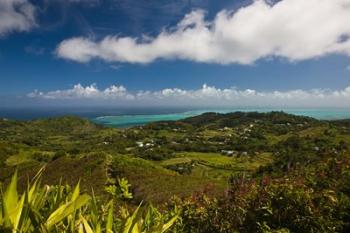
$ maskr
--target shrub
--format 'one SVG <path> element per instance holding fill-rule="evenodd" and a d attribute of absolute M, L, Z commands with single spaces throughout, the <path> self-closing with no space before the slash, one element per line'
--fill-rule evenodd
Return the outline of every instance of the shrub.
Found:
<path fill-rule="evenodd" d="M 13 177 L 10 184 L 5 189 L 5 191 L 0 193 L 0 232 L 16 232 L 27 233 L 31 232 L 46 233 L 50 232 L 57 233 L 65 232 L 69 233 L 74 232 L 83 232 L 88 233 L 97 232 L 130 232 L 137 233 L 146 232 L 158 233 L 167 231 L 177 219 L 177 214 L 166 216 L 161 214 L 150 207 L 143 212 L 139 205 L 133 213 L 129 213 L 126 208 L 120 207 L 120 216 L 116 217 L 114 214 L 113 200 L 102 204 L 96 197 L 80 193 L 80 187 L 79 183 L 72 190 L 70 186 L 56 185 L 58 186 L 41 186 L 39 176 L 28 186 L 26 191 L 20 195 L 17 191 L 17 171 Z"/>

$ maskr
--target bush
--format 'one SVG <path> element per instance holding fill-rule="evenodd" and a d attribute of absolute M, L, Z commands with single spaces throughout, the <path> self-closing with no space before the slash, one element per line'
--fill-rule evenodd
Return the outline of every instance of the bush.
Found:
<path fill-rule="evenodd" d="M 349 196 L 334 191 L 330 189 L 323 189 L 317 192 L 302 180 L 297 179 L 292 181 L 288 179 L 272 179 L 269 177 L 264 177 L 260 179 L 249 179 L 244 176 L 236 176 L 231 178 L 231 189 L 225 197 L 218 199 L 212 199 L 200 194 L 184 200 L 175 199 L 170 206 L 176 205 L 181 211 L 181 221 L 176 224 L 175 228 L 181 232 L 199 232 L 203 233 L 216 232 L 239 232 L 243 233 L 268 232 L 318 232 L 322 233 L 341 232 L 345 232 L 349 225 L 350 213 L 350 200 Z"/>
<path fill-rule="evenodd" d="M 80 193 L 80 189 L 79 182 L 73 190 L 68 186 L 40 186 L 40 181 L 36 178 L 21 196 L 17 191 L 17 173 L 15 173 L 10 184 L 5 188 L 5 192 L 0 192 L 0 232 L 18 232 L 25 233 L 34 232 L 39 233 L 84 232 L 88 233 L 97 232 L 130 232 L 137 233 L 146 232 L 158 233 L 167 231 L 176 220 L 178 215 L 162 215 L 152 207 L 149 207 L 142 213 L 139 205 L 131 215 L 126 208 L 121 207 L 121 215 L 118 217 L 114 216 L 114 209 L 112 200 L 106 203 L 102 203 L 95 197 Z"/>
<path fill-rule="evenodd" d="M 32 158 L 40 162 L 49 162 L 51 159 L 51 157 L 47 154 L 40 152 L 35 152 L 32 154 Z"/>

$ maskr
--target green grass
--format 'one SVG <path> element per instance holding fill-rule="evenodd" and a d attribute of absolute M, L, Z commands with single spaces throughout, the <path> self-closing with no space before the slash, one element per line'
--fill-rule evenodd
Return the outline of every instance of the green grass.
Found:
<path fill-rule="evenodd" d="M 102 197 L 104 197 L 106 193 L 104 193 L 104 188 L 108 178 L 106 171 L 105 161 L 103 157 L 98 157 L 93 154 L 80 157 L 74 157 L 64 156 L 48 163 L 41 163 L 32 159 L 24 162 L 24 160 L 17 156 L 13 156 L 9 158 L 11 163 L 16 164 L 16 166 L 10 166 L 0 169 L 0 182 L 8 183 L 11 175 L 16 168 L 18 170 L 19 182 L 19 190 L 23 190 L 27 184 L 28 179 L 34 176 L 39 169 L 43 166 L 45 166 L 45 170 L 43 172 L 42 180 L 44 184 L 53 185 L 61 183 L 64 184 L 75 185 L 80 179 L 82 190 L 91 193 L 93 188 L 95 193 Z M 20 156 L 26 156 L 25 154 Z"/>
<path fill-rule="evenodd" d="M 178 132 L 166 130 L 158 130 L 157 132 L 157 136 L 163 137 L 163 136 L 171 139 L 174 138 L 182 137 L 183 135 L 183 134 Z"/>
<path fill-rule="evenodd" d="M 31 156 L 32 156 L 33 152 L 30 150 L 20 150 L 20 152 L 18 154 L 10 156 L 11 157 L 7 158 L 6 163 L 7 166 L 17 166 L 24 163 L 28 163 L 34 161 Z"/>
<path fill-rule="evenodd" d="M 262 166 L 272 162 L 272 157 L 270 153 L 261 153 L 257 155 L 249 156 L 243 156 L 235 157 L 237 156 L 230 157 L 216 153 L 211 153 L 189 152 L 184 153 L 179 153 L 177 158 L 164 161 L 163 164 L 171 163 L 175 164 L 178 160 L 179 163 L 186 160 L 197 161 L 204 165 L 215 167 L 221 167 L 227 165 L 234 168 L 230 168 L 228 169 L 234 171 L 237 170 L 244 170 L 251 171 L 256 169 L 260 166 Z"/>
<path fill-rule="evenodd" d="M 314 136 L 322 135 L 325 130 L 329 128 L 326 126 L 320 126 L 318 127 L 314 127 L 308 128 L 299 132 L 298 134 L 302 137 L 307 136 L 316 137 Z"/>
<path fill-rule="evenodd" d="M 210 177 L 214 177 L 216 178 L 221 176 L 225 178 L 231 174 L 237 172 L 253 172 L 261 166 L 267 165 L 273 161 L 272 155 L 269 153 L 262 153 L 257 155 L 251 156 L 230 157 L 215 153 L 188 152 L 177 154 L 177 157 L 160 162 L 158 163 L 162 166 L 166 166 L 187 163 L 194 163 L 194 171 L 192 172 L 193 176 Z"/>
<path fill-rule="evenodd" d="M 271 153 L 261 153 L 261 154 L 251 157 L 247 156 L 243 157 L 235 158 L 233 163 L 232 164 L 232 169 L 235 171 L 254 171 L 260 167 L 260 166 L 264 166 L 272 162 L 273 160 Z"/>
<path fill-rule="evenodd" d="M 189 158 L 196 161 L 203 161 L 207 163 L 215 164 L 220 165 L 230 164 L 233 160 L 233 157 L 229 157 L 222 155 L 218 153 L 210 153 L 192 152 L 183 152 L 185 153 L 181 153 L 177 154 L 178 157 L 183 158 Z"/>
<path fill-rule="evenodd" d="M 185 157 L 183 158 L 174 158 L 168 159 L 160 162 L 158 163 L 162 166 L 177 165 L 176 164 L 188 163 L 192 162 L 192 159 L 190 158 Z"/>
<path fill-rule="evenodd" d="M 226 128 L 225 130 L 221 131 L 206 129 L 201 132 L 201 136 L 202 134 L 205 138 L 209 138 L 217 136 L 225 136 L 234 135 L 235 133 L 235 131 L 234 130 L 230 128 Z"/>
<path fill-rule="evenodd" d="M 198 176 L 179 175 L 178 173 L 164 168 L 156 162 L 152 162 L 138 158 L 133 158 L 129 156 L 114 156 L 111 168 L 116 177 L 126 177 L 132 185 L 131 189 L 135 195 L 134 197 L 136 201 L 145 200 L 156 204 L 160 204 L 169 201 L 172 196 L 174 195 L 182 197 L 186 197 L 190 195 L 194 192 L 204 190 L 209 185 L 217 186 L 217 193 L 222 192 L 224 188 L 221 183 L 219 184 L 212 179 L 204 179 Z"/>
<path fill-rule="evenodd" d="M 194 165 L 190 175 L 177 176 L 181 177 L 173 180 L 168 184 L 163 184 L 168 189 L 174 191 L 173 188 L 179 185 L 173 181 L 180 182 L 182 176 L 184 178 L 182 182 L 187 181 L 195 188 L 204 184 L 203 181 L 207 181 L 216 186 L 218 190 L 222 190 L 226 188 L 228 178 L 233 174 L 239 172 L 254 172 L 261 166 L 267 165 L 273 161 L 272 155 L 269 153 L 262 153 L 258 155 L 251 156 L 231 157 L 226 156 L 216 153 L 185 152 L 187 153 L 178 153 L 176 158 L 173 158 L 156 163 L 165 167 L 171 165 L 189 163 L 193 163 Z M 172 187 L 167 187 L 170 183 Z M 162 194 L 161 189 L 160 192 Z"/>

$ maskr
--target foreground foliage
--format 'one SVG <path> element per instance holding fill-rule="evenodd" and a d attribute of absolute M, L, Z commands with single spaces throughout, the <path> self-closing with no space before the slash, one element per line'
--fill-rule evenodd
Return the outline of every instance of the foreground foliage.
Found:
<path fill-rule="evenodd" d="M 176 214 L 172 217 L 164 216 L 151 206 L 145 210 L 141 210 L 141 206 L 137 207 L 131 214 L 125 207 L 119 207 L 120 217 L 116 218 L 115 215 L 114 201 L 112 200 L 105 204 L 100 202 L 96 197 L 80 193 L 80 187 L 79 182 L 73 190 L 69 185 L 41 186 L 38 176 L 28 187 L 26 191 L 20 195 L 17 191 L 17 173 L 15 173 L 10 183 L 3 192 L 1 188 L 0 201 L 0 232 L 21 232 L 25 233 L 34 232 L 46 233 L 53 232 L 74 232 L 91 233 L 108 232 L 139 233 L 143 232 L 162 233 L 168 230 L 177 218 Z M 124 193 L 130 196 L 127 191 L 123 189 Z M 120 182 L 127 183 L 124 180 Z"/>

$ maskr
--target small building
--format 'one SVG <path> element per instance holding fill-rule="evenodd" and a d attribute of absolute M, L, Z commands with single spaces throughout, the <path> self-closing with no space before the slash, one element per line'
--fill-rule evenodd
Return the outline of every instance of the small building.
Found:
<path fill-rule="evenodd" d="M 244 151 L 245 152 L 241 152 L 242 157 L 243 156 L 247 156 L 248 154 L 248 152 Z"/>
<path fill-rule="evenodd" d="M 221 150 L 221 154 L 228 156 L 233 156 L 237 153 L 233 150 Z"/>
<path fill-rule="evenodd" d="M 140 142 L 136 142 L 137 146 L 140 147 L 144 147 L 144 143 L 139 141 Z"/>

